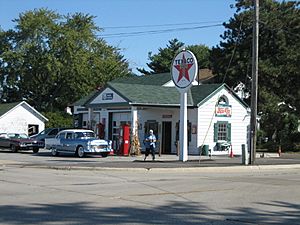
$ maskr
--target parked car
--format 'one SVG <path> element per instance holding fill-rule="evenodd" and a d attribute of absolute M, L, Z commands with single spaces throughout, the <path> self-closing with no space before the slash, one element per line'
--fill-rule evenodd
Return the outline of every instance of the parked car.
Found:
<path fill-rule="evenodd" d="M 92 130 L 76 129 L 70 129 L 64 130 L 59 132 L 55 138 L 46 139 L 45 142 L 46 148 L 51 150 L 53 156 L 57 156 L 60 152 L 69 153 L 74 153 L 80 158 L 85 156 L 85 154 L 99 154 L 103 157 L 107 157 L 111 150 L 111 141 L 107 141 L 102 139 L 96 139 L 95 134 Z"/>
<path fill-rule="evenodd" d="M 27 134 L 23 133 L 1 133 L 0 136 L 0 147 L 9 148 L 13 151 L 11 152 L 16 152 L 19 150 L 33 150 L 34 153 L 37 153 L 39 150 L 39 148 L 43 148 L 44 144 L 43 142 L 30 138 L 29 138 Z"/>
<path fill-rule="evenodd" d="M 58 133 L 59 132 L 68 128 L 46 128 L 46 129 L 37 134 L 30 136 L 30 137 L 40 141 L 45 142 L 45 139 L 48 138 L 54 138 Z M 45 147 L 45 146 L 46 145 L 42 146 Z"/>

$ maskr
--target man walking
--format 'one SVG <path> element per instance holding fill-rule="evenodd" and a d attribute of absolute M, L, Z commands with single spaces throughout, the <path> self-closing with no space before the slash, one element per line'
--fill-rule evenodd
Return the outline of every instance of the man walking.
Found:
<path fill-rule="evenodd" d="M 152 158 L 152 160 L 155 160 L 155 147 L 156 137 L 153 133 L 153 130 L 151 130 L 150 129 L 149 134 L 146 138 L 144 142 L 145 144 L 146 149 L 144 161 L 145 161 L 147 157 L 151 152 Z"/>

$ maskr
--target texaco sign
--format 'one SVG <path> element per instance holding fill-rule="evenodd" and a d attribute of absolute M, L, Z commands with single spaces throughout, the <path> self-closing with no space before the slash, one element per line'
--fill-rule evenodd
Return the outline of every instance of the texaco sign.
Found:
<path fill-rule="evenodd" d="M 173 60 L 172 65 L 171 71 L 172 75 L 172 79 L 179 91 L 183 91 L 184 92 L 188 90 L 192 84 L 198 71 L 198 67 L 196 58 L 192 52 L 187 50 L 184 50 L 179 53 L 176 56 Z"/>

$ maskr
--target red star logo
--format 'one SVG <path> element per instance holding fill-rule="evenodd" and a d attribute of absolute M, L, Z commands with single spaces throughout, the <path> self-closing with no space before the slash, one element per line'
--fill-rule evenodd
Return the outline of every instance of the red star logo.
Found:
<path fill-rule="evenodd" d="M 183 53 L 182 62 L 178 65 L 173 66 L 179 71 L 179 75 L 178 78 L 177 83 L 184 77 L 189 81 L 190 81 L 189 76 L 189 72 L 188 74 L 189 69 L 194 65 L 192 64 L 187 64 L 184 54 Z"/>

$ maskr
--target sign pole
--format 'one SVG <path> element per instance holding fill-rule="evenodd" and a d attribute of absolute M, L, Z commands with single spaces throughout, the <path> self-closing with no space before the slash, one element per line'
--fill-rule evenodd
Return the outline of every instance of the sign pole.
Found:
<path fill-rule="evenodd" d="M 198 72 L 198 67 L 197 60 L 195 56 L 191 51 L 183 49 L 182 51 L 177 54 L 173 60 L 171 68 L 172 80 L 176 87 L 180 93 L 180 116 L 179 139 L 179 145 L 180 149 L 179 156 L 179 160 L 184 162 L 188 160 L 188 140 L 187 117 L 187 92 L 191 87 L 194 80 Z"/>
<path fill-rule="evenodd" d="M 188 160 L 188 153 L 187 146 L 188 148 L 187 137 L 187 92 L 181 92 L 180 101 L 181 102 L 180 109 L 180 140 L 179 138 L 180 151 L 179 160 L 184 162 Z"/>

